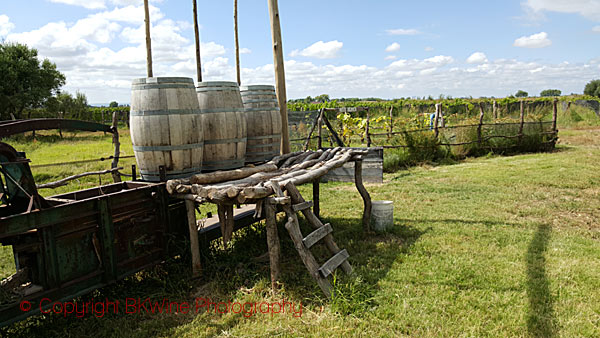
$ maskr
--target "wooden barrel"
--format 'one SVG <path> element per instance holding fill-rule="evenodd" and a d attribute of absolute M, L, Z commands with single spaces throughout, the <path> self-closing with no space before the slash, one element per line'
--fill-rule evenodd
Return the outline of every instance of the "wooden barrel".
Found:
<path fill-rule="evenodd" d="M 177 77 L 162 77 L 134 79 L 132 86 L 130 121 L 130 132 L 135 156 L 143 180 L 152 181 L 160 181 L 159 167 L 164 165 L 167 178 L 177 178 L 189 176 L 200 172 L 202 167 L 204 138 L 202 118 L 195 92 L 193 79 Z"/>
<path fill-rule="evenodd" d="M 256 85 L 241 87 L 241 94 L 248 121 L 248 129 L 246 153 L 246 163 L 254 163 L 268 161 L 280 154 L 281 130 L 281 117 L 277 98 L 274 86 L 264 85 Z"/>
<path fill-rule="evenodd" d="M 196 90 L 199 104 L 203 119 L 205 144 L 204 148 L 203 171 L 227 170 L 243 167 L 245 162 L 247 135 L 247 122 L 237 82 L 200 82 Z"/>

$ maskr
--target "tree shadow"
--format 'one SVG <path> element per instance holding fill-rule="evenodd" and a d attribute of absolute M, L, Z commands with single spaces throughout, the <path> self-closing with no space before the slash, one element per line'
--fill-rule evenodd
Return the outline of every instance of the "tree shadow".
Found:
<path fill-rule="evenodd" d="M 556 329 L 553 305 L 554 301 L 550 289 L 550 283 L 547 276 L 545 255 L 550 237 L 551 233 L 551 229 L 550 225 L 540 224 L 529 245 L 526 258 L 527 270 L 527 292 L 530 308 L 527 323 L 528 330 L 531 335 L 537 337 L 553 337 L 556 333 Z"/>

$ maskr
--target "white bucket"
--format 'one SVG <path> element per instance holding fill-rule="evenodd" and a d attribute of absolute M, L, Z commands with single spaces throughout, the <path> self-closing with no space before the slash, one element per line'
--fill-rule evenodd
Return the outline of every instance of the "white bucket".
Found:
<path fill-rule="evenodd" d="M 384 232 L 392 227 L 394 222 L 393 217 L 393 201 L 372 201 L 372 206 L 371 223 L 373 227 L 376 232 Z"/>

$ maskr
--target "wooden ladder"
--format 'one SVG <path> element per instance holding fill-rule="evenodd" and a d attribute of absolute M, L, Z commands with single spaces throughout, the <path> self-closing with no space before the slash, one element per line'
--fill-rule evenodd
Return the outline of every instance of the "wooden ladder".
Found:
<path fill-rule="evenodd" d="M 319 218 L 315 215 L 311 209 L 313 206 L 313 201 L 305 201 L 294 184 L 290 182 L 284 186 L 291 200 L 291 204 L 284 204 L 283 209 L 287 217 L 287 221 L 285 226 L 303 262 L 310 274 L 316 281 L 326 296 L 330 299 L 333 291 L 332 285 L 327 278 L 340 266 L 346 274 L 352 274 L 352 268 L 348 261 L 349 255 L 346 249 L 341 250 L 334 241 L 332 233 L 332 228 L 329 223 L 323 224 Z M 325 244 L 332 256 L 323 265 L 319 266 L 319 264 L 310 250 L 313 246 L 321 241 Z M 301 212 L 314 230 L 313 232 L 304 237 L 301 232 L 298 220 L 297 212 Z M 283 197 L 283 193 L 278 184 L 271 185 L 279 197 Z"/>

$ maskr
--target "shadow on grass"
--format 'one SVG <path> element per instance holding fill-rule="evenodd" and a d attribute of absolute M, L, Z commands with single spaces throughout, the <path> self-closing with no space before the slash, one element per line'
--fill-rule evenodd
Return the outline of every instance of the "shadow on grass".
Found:
<path fill-rule="evenodd" d="M 551 227 L 547 225 L 539 225 L 529 245 L 526 258 L 527 268 L 527 291 L 530 307 L 527 324 L 528 330 L 531 335 L 537 337 L 550 337 L 555 336 L 556 332 L 553 303 L 553 299 L 550 290 L 550 285 L 546 271 L 546 262 L 545 255 L 550 237 L 551 231 Z"/>

